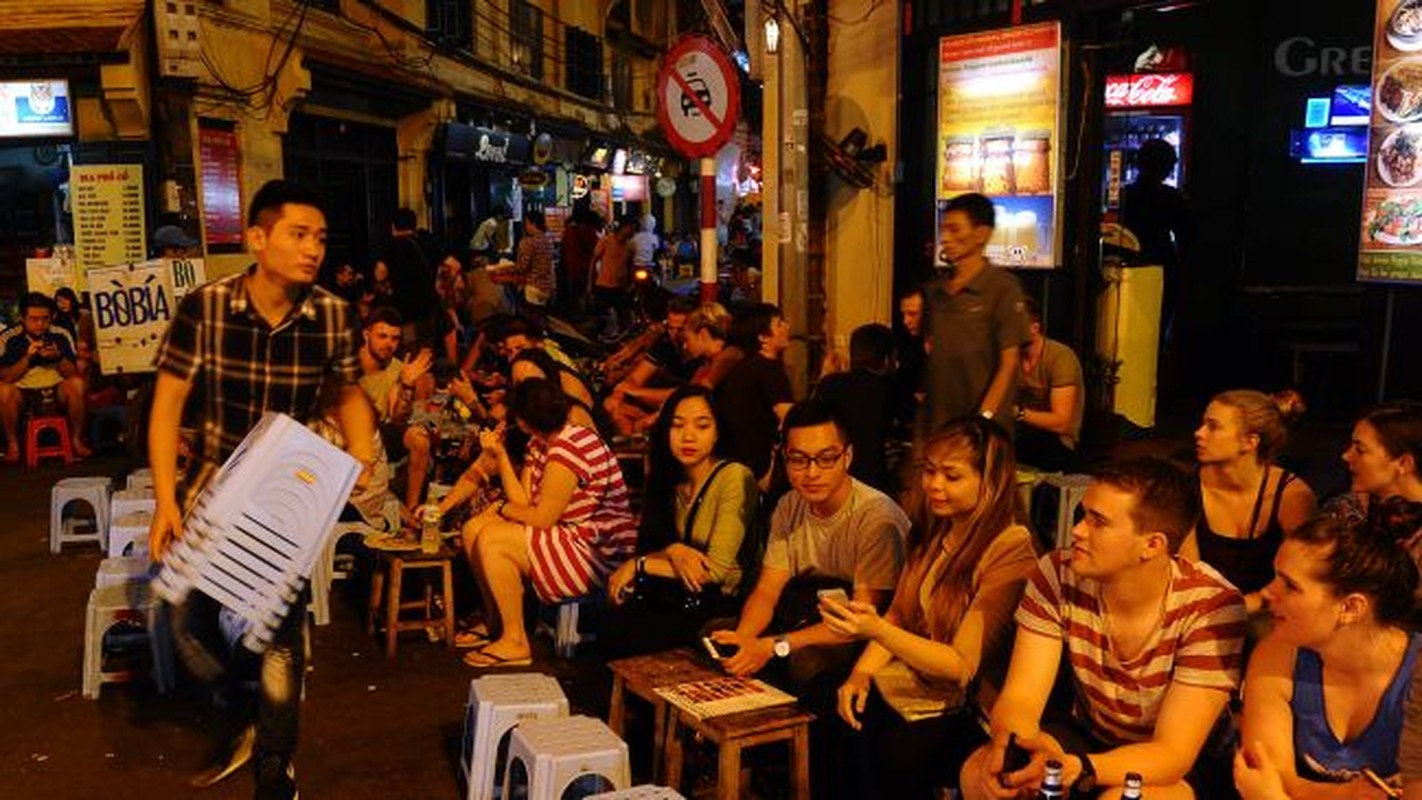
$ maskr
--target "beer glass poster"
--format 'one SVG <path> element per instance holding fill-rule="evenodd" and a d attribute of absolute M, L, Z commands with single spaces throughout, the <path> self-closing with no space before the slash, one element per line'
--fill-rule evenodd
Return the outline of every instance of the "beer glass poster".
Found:
<path fill-rule="evenodd" d="M 1422 4 L 1414 0 L 1376 0 L 1377 10 L 1374 51 L 1372 105 L 1370 112 L 1369 158 L 1366 164 L 1358 276 L 1363 281 L 1422 282 Z"/>
<path fill-rule="evenodd" d="M 990 262 L 1009 267 L 1052 268 L 1058 264 L 1059 234 L 1058 227 L 1060 154 L 1061 33 L 1059 23 L 1051 22 L 941 38 L 940 42 L 936 193 L 940 232 L 946 200 L 973 191 L 990 197 L 996 209 L 996 230 L 986 249 Z"/>

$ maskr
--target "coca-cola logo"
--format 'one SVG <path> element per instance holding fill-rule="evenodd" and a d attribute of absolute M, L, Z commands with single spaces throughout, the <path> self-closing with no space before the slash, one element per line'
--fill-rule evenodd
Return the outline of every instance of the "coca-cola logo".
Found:
<path fill-rule="evenodd" d="M 1189 73 L 1147 73 L 1107 76 L 1104 104 L 1108 107 L 1148 107 L 1189 105 L 1193 98 L 1193 75 Z"/>

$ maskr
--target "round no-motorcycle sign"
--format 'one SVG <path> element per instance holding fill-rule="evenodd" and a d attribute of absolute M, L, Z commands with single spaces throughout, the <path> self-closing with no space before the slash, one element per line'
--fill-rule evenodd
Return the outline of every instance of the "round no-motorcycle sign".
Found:
<path fill-rule="evenodd" d="M 729 140 L 738 120 L 740 99 L 738 78 L 734 68 L 724 52 L 707 37 L 693 36 L 680 40 L 667 55 L 657 81 L 657 117 L 669 142 L 687 158 L 711 157 Z"/>

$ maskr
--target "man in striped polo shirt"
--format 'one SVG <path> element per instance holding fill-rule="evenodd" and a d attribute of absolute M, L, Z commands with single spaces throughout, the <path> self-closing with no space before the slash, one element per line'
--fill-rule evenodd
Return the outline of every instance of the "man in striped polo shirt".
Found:
<path fill-rule="evenodd" d="M 1029 581 L 1017 613 L 1018 630 L 1006 684 L 991 714 L 992 743 L 976 752 L 963 767 L 960 784 L 967 799 L 1017 797 L 1038 787 L 1048 758 L 1063 763 L 1064 783 L 1080 797 L 1097 797 L 1104 789 L 1123 786 L 1128 771 L 1142 774 L 1151 800 L 1215 796 L 1201 786 L 1204 778 L 1228 778 L 1227 763 L 1212 770 L 1196 769 L 1196 762 L 1241 676 L 1245 611 L 1240 593 L 1209 566 L 1173 555 L 1200 513 L 1197 484 L 1175 467 L 1156 458 L 1118 462 L 1097 474 L 1084 496 L 1084 518 L 1073 529 L 1073 546 L 1044 556 Z M 1071 709 L 1047 707 L 1063 655 L 1069 666 L 1073 700 Z M 1003 766 L 1011 734 L 1031 758 L 1025 766 Z"/>

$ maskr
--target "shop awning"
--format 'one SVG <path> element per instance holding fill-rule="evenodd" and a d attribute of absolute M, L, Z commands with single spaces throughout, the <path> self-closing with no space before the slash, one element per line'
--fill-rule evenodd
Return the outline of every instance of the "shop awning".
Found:
<path fill-rule="evenodd" d="M 134 32 L 142 21 L 147 3 L 143 0 L 68 0 L 52 3 L 38 3 L 33 0 L 0 0 L 0 55 L 102 53 L 126 49 Z"/>

